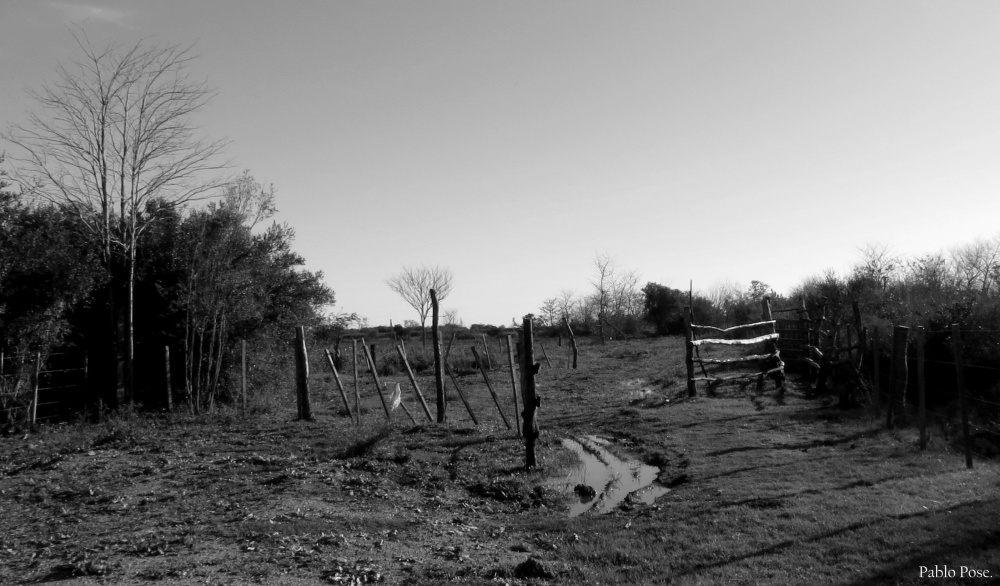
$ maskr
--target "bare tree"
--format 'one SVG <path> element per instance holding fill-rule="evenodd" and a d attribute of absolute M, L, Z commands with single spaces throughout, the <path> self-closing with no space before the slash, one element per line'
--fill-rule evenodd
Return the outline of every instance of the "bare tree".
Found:
<path fill-rule="evenodd" d="M 636 330 L 643 311 L 644 296 L 638 286 L 640 276 L 633 270 L 620 270 L 613 257 L 606 254 L 600 254 L 595 257 L 594 265 L 596 270 L 595 278 L 590 281 L 595 290 L 591 298 L 597 312 L 598 334 L 603 344 L 605 337 L 604 326 L 608 325 L 622 336 L 627 336 Z"/>
<path fill-rule="evenodd" d="M 984 297 L 988 295 L 1000 276 L 1000 236 L 989 239 L 977 239 L 970 243 L 956 248 L 951 251 L 951 260 L 956 272 L 959 282 L 959 286 L 962 290 L 978 294 Z"/>
<path fill-rule="evenodd" d="M 854 266 L 853 273 L 855 277 L 869 282 L 884 291 L 890 282 L 899 278 L 903 265 L 901 257 L 892 251 L 887 243 L 867 243 L 858 249 L 862 257 L 859 263 Z"/>
<path fill-rule="evenodd" d="M 555 326 L 561 323 L 559 309 L 559 300 L 556 298 L 545 299 L 539 310 L 542 323 L 542 325 L 549 326 Z"/>
<path fill-rule="evenodd" d="M 454 325 L 463 326 L 463 320 L 459 317 L 457 309 L 450 309 L 443 312 L 444 321 L 445 325 Z"/>
<path fill-rule="evenodd" d="M 600 343 L 605 344 L 604 325 L 606 321 L 606 316 L 609 308 L 615 269 L 614 259 L 606 253 L 596 255 L 594 262 L 597 273 L 594 280 L 591 280 L 591 284 L 595 288 L 594 299 L 597 308 L 598 328 Z"/>
<path fill-rule="evenodd" d="M 444 300 L 453 288 L 453 276 L 449 269 L 436 266 L 429 267 L 425 266 L 415 267 L 403 267 L 400 273 L 391 277 L 386 281 L 387 285 L 417 311 L 420 317 L 422 337 L 422 343 L 426 345 L 426 319 L 431 309 L 431 301 L 430 290 L 434 288 L 439 302 Z"/>
<path fill-rule="evenodd" d="M 124 389 L 127 401 L 133 399 L 133 308 L 136 254 L 140 235 L 155 219 L 146 206 L 157 199 L 163 212 L 217 188 L 218 183 L 204 181 L 203 174 L 223 167 L 215 161 L 226 141 L 208 141 L 199 137 L 190 116 L 204 107 L 212 95 L 204 84 L 190 81 L 185 71 L 193 56 L 189 48 L 151 46 L 142 41 L 127 49 L 111 46 L 97 51 L 85 37 L 77 41 L 84 55 L 69 68 L 58 67 L 56 83 L 32 94 L 43 113 L 31 113 L 24 125 L 13 126 L 4 136 L 21 151 L 11 158 L 17 164 L 14 176 L 27 194 L 56 204 L 78 218 L 93 241 L 115 285 L 109 288 L 109 305 L 112 329 L 117 329 L 117 308 L 123 308 L 125 339 Z M 117 300 L 115 288 L 122 290 Z"/>
<path fill-rule="evenodd" d="M 558 299 L 558 306 L 560 314 L 560 318 L 571 319 L 573 315 L 578 302 L 575 298 L 575 292 L 571 290 L 562 290 Z"/>

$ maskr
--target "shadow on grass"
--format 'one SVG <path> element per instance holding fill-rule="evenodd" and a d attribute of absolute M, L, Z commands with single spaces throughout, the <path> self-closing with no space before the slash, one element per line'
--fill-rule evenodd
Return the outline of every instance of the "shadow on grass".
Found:
<path fill-rule="evenodd" d="M 780 444 L 761 446 L 747 446 L 730 448 L 707 453 L 706 456 L 718 456 L 732 453 L 763 450 L 806 450 L 821 447 L 830 447 L 862 439 L 875 437 L 879 434 L 880 430 L 869 430 L 845 436 L 837 439 L 817 440 L 810 442 L 795 444 Z"/>
<path fill-rule="evenodd" d="M 896 515 L 888 515 L 857 522 L 803 539 L 789 539 L 745 554 L 732 556 L 716 562 L 694 565 L 678 572 L 676 576 L 685 576 L 755 558 L 781 553 L 797 545 L 817 542 L 882 524 L 920 518 L 926 518 L 943 513 L 950 516 L 943 518 L 950 521 L 947 528 L 957 533 L 971 533 L 964 525 L 968 520 L 961 518 L 967 516 L 985 517 L 979 508 L 999 509 L 1000 501 L 993 499 L 970 501 L 953 506 Z M 970 550 L 973 544 L 978 548 L 994 546 L 1000 543 L 1000 533 L 995 533 L 984 542 L 982 536 L 968 535 L 963 541 L 947 540 L 951 545 L 911 557 L 907 562 L 899 563 L 892 566 L 893 570 L 882 570 L 872 576 L 852 583 L 857 585 L 870 584 L 888 580 L 897 581 L 903 566 L 912 574 L 916 574 L 917 565 L 921 565 L 916 559 L 933 555 L 943 555 L 948 552 L 961 552 Z M 965 515 L 950 515 L 960 509 L 965 509 Z M 922 565 L 934 565 L 934 561 L 923 561 Z M 939 530 L 943 530 L 942 526 L 935 524 Z M 949 559 L 940 556 L 938 560 Z M 995 513 L 988 517 L 996 518 Z"/>
<path fill-rule="evenodd" d="M 390 425 L 385 425 L 377 430 L 375 433 L 350 445 L 337 455 L 337 459 L 349 459 L 366 455 L 381 441 L 391 435 L 392 429 Z"/>
<path fill-rule="evenodd" d="M 784 500 L 805 495 L 814 495 L 838 491 L 845 491 L 860 488 L 868 488 L 889 482 L 907 480 L 915 478 L 927 478 L 953 474 L 953 470 L 944 470 L 936 474 L 930 475 L 917 473 L 910 475 L 889 476 L 873 480 L 861 479 L 837 486 L 825 488 L 811 488 L 769 496 L 761 496 L 732 501 L 713 502 L 711 508 L 698 511 L 678 520 L 689 520 L 705 515 L 714 513 L 721 509 L 726 508 L 744 506 L 757 509 L 770 509 L 785 508 Z"/>

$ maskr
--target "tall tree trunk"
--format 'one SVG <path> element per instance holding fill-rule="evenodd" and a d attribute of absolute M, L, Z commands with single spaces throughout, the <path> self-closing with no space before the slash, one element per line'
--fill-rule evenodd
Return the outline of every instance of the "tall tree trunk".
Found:
<path fill-rule="evenodd" d="M 193 361 L 193 343 L 191 342 L 192 334 L 190 310 L 189 307 L 186 311 L 184 346 L 184 360 L 185 390 L 187 397 L 190 411 L 194 415 L 194 402 L 192 381 Z"/>
<path fill-rule="evenodd" d="M 226 312 L 222 311 L 220 319 L 220 323 L 219 327 L 220 331 L 215 363 L 215 370 L 213 380 L 211 387 L 211 395 L 214 399 L 217 395 L 218 384 L 221 372 L 221 367 L 226 341 Z"/>
<path fill-rule="evenodd" d="M 194 378 L 195 386 L 195 414 L 200 413 L 201 391 L 201 378 L 203 359 L 204 331 L 205 324 L 203 322 L 198 329 L 198 334 L 196 352 L 196 369 Z"/>
<path fill-rule="evenodd" d="M 123 378 L 126 401 L 130 404 L 135 401 L 134 368 L 134 329 L 133 324 L 134 310 L 135 270 L 135 250 L 134 244 L 126 254 L 126 289 L 124 315 L 125 338 L 124 343 L 125 356 Z"/>
<path fill-rule="evenodd" d="M 211 321 L 211 330 L 207 352 L 205 352 L 205 359 L 206 367 L 203 388 L 205 389 L 207 406 L 210 413 L 214 411 L 214 397 L 212 394 L 211 381 L 214 363 L 216 342 L 218 335 L 218 325 L 217 327 L 218 309 L 213 314 Z"/>

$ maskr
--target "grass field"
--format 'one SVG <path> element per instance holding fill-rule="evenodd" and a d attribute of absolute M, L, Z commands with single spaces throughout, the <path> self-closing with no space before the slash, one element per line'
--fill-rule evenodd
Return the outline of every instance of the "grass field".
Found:
<path fill-rule="evenodd" d="M 519 584 L 549 582 L 569 584 L 983 584 L 1000 582 L 1000 464 L 978 457 L 972 471 L 940 426 L 932 426 L 928 450 L 918 450 L 916 428 L 883 431 L 864 411 L 838 411 L 834 397 L 811 396 L 793 378 L 780 398 L 769 382 L 759 395 L 753 387 L 725 386 L 714 397 L 687 398 L 681 340 L 674 338 L 583 345 L 579 370 L 565 369 L 565 349 L 546 341 L 553 368 L 543 365 L 539 376 L 540 468 L 525 473 L 523 442 L 503 425 L 478 372 L 459 379 L 482 424 L 474 427 L 456 395 L 450 400 L 447 425 L 428 424 L 401 376 L 382 377 L 402 384 L 416 427 L 398 410 L 388 427 L 371 382 L 365 379 L 363 424 L 357 427 L 341 412 L 342 402 L 323 371 L 313 374 L 314 422 L 295 421 L 291 388 L 283 391 L 287 407 L 244 419 L 234 412 L 211 415 L 118 415 L 97 424 L 67 424 L 0 439 L 0 583 L 161 584 Z M 592 435 L 608 439 L 607 450 L 660 467 L 658 482 L 671 488 L 651 505 L 627 501 L 607 514 L 567 515 L 574 494 L 552 489 L 548 479 L 562 475 L 576 460 L 561 440 Z M 490 374 L 511 415 L 509 374 L 499 369 Z M 421 385 L 430 400 L 434 384 L 421 376 Z M 931 577 L 935 569 L 955 577 Z"/>

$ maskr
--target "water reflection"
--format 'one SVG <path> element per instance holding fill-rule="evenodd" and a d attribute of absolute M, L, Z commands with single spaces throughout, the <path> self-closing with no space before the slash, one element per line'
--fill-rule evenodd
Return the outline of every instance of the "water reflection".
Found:
<path fill-rule="evenodd" d="M 656 498 L 668 492 L 668 488 L 652 484 L 660 471 L 655 467 L 646 465 L 634 460 L 622 461 L 601 446 L 608 445 L 607 441 L 595 436 L 588 436 L 578 441 L 570 438 L 562 440 L 564 446 L 577 454 L 580 460 L 579 464 L 565 476 L 551 481 L 553 487 L 575 493 L 580 499 L 570 507 L 570 516 L 576 516 L 588 511 L 603 513 L 611 511 L 631 494 L 634 501 L 652 504 Z"/>

